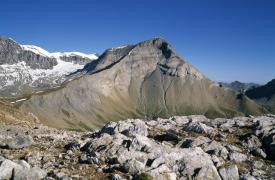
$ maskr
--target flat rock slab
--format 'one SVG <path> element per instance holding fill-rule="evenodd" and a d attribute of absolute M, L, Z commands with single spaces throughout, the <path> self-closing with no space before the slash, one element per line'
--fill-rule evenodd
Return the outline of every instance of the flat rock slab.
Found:
<path fill-rule="evenodd" d="M 33 138 L 31 136 L 27 135 L 17 135 L 11 139 L 9 139 L 9 141 L 7 143 L 8 148 L 13 149 L 20 149 L 30 146 L 32 143 L 33 145 Z"/>

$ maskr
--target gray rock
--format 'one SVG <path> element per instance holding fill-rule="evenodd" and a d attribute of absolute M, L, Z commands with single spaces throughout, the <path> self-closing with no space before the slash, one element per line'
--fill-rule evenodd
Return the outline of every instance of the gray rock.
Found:
<path fill-rule="evenodd" d="M 154 169 L 147 171 L 147 172 L 149 176 L 150 177 L 154 179 L 159 179 L 163 180 L 167 179 L 172 180 L 176 180 L 175 174 L 170 172 L 172 171 L 166 166 L 168 165 L 163 164 L 158 167 Z"/>
<path fill-rule="evenodd" d="M 219 167 L 225 164 L 225 160 L 224 162 L 223 158 L 220 157 L 220 158 L 215 155 L 212 155 L 211 157 L 213 162 L 216 167 Z"/>
<path fill-rule="evenodd" d="M 87 154 L 83 154 L 79 157 L 78 161 L 79 163 L 86 164 L 99 164 L 99 161 L 97 157 L 92 157 L 87 155 Z"/>
<path fill-rule="evenodd" d="M 17 135 L 13 138 L 9 140 L 7 144 L 10 149 L 20 149 L 30 146 L 33 142 L 33 140 L 31 136 L 27 135 L 26 135 L 21 134 Z"/>
<path fill-rule="evenodd" d="M 260 177 L 266 174 L 266 172 L 262 170 L 258 169 L 253 169 L 251 174 L 256 177 Z"/>
<path fill-rule="evenodd" d="M 251 135 L 247 140 L 246 144 L 247 142 L 247 147 L 251 149 L 253 149 L 258 148 L 262 146 L 262 144 L 258 138 L 257 136 Z"/>
<path fill-rule="evenodd" d="M 198 148 L 195 148 L 183 149 L 182 154 L 182 159 L 179 163 L 179 171 L 180 171 L 182 175 L 194 175 L 195 170 L 203 167 L 213 165 L 213 163 L 210 156 L 208 154 L 204 153 L 202 149 L 197 147 Z M 175 156 L 177 157 L 176 153 Z M 178 159 L 180 157 L 179 155 Z"/>
<path fill-rule="evenodd" d="M 207 137 L 203 136 L 200 136 L 194 139 L 195 140 L 188 139 L 184 140 L 181 146 L 182 147 L 188 148 L 191 147 L 197 147 L 210 142 L 212 141 Z"/>
<path fill-rule="evenodd" d="M 240 147 L 234 146 L 236 145 L 227 144 L 225 147 L 231 152 L 242 152 L 243 151 Z"/>
<path fill-rule="evenodd" d="M 217 170 L 215 166 L 211 165 L 213 166 L 210 166 L 202 167 L 197 175 L 196 174 L 195 180 L 221 180 L 221 179 Z"/>
<path fill-rule="evenodd" d="M 1 156 L 0 157 L 0 164 L 5 160 L 7 159 Z"/>
<path fill-rule="evenodd" d="M 169 130 L 167 131 L 163 134 L 157 134 L 154 138 L 155 140 L 163 142 L 161 141 L 170 141 L 178 143 L 179 139 L 179 138 L 176 132 L 172 130 Z"/>
<path fill-rule="evenodd" d="M 99 164 L 99 161 L 97 157 L 91 157 L 87 158 L 87 162 L 86 160 L 87 164 Z"/>
<path fill-rule="evenodd" d="M 120 133 L 125 135 L 128 136 L 132 136 L 138 134 L 143 136 L 147 136 L 148 135 L 147 126 L 145 122 L 141 120 L 138 119 L 134 120 L 120 121 L 116 123 L 112 122 L 105 125 L 101 131 L 107 133 L 111 135 L 116 133 Z"/>
<path fill-rule="evenodd" d="M 234 118 L 235 124 L 237 127 L 251 127 L 253 124 L 252 118 L 250 117 L 236 117 Z"/>
<path fill-rule="evenodd" d="M 260 161 L 255 161 L 253 164 L 253 168 L 257 169 L 261 169 L 264 165 L 264 163 Z"/>
<path fill-rule="evenodd" d="M 251 152 L 253 155 L 261 157 L 265 159 L 267 156 L 265 152 L 261 149 L 259 148 L 255 148 L 257 149 L 252 150 L 252 152 Z"/>
<path fill-rule="evenodd" d="M 235 123 L 235 120 L 233 119 L 227 119 L 225 123 L 221 125 L 220 124 L 220 128 L 225 129 L 229 129 L 233 127 L 234 127 Z"/>
<path fill-rule="evenodd" d="M 258 179 L 253 176 L 249 174 L 244 174 L 246 175 L 243 175 L 239 178 L 242 180 L 256 180 Z"/>
<path fill-rule="evenodd" d="M 204 144 L 203 146 L 203 150 L 208 153 L 213 155 L 213 154 L 219 157 L 222 157 L 223 159 L 227 159 L 228 155 L 229 152 L 227 150 L 222 144 L 216 141 L 212 141 L 211 143 Z"/>
<path fill-rule="evenodd" d="M 110 135 L 105 133 L 103 134 L 98 138 L 91 141 L 91 147 L 95 150 L 100 150 L 97 148 L 103 147 L 111 143 L 113 139 L 114 138 Z"/>
<path fill-rule="evenodd" d="M 156 118 L 158 119 L 154 121 L 150 121 L 147 123 L 151 123 L 154 127 L 155 128 L 160 129 L 166 131 L 170 130 L 168 129 L 172 129 L 176 128 L 176 122 L 172 120 L 160 118 Z"/>
<path fill-rule="evenodd" d="M 123 178 L 118 174 L 112 174 L 109 179 L 112 180 L 123 180 Z"/>
<path fill-rule="evenodd" d="M 189 124 L 190 119 L 186 116 L 172 116 L 174 117 L 170 118 L 170 120 L 175 121 L 178 127 L 179 126 L 183 126 L 187 124 L 188 122 Z"/>
<path fill-rule="evenodd" d="M 152 141 L 152 140 L 147 137 L 139 135 L 135 135 L 137 136 L 133 139 L 129 148 L 131 150 L 135 150 L 136 152 L 136 150 L 140 151 L 142 150 L 144 152 L 153 152 L 156 147 L 157 147 L 156 143 Z"/>
<path fill-rule="evenodd" d="M 191 115 L 187 117 L 189 118 L 191 122 L 196 123 L 205 123 L 210 122 L 210 120 L 204 116 L 202 115 Z"/>
<path fill-rule="evenodd" d="M 16 160 L 12 161 L 14 162 L 21 166 L 25 169 L 30 169 L 31 167 L 26 161 L 22 160 Z"/>
<path fill-rule="evenodd" d="M 47 173 L 39 168 L 35 167 L 33 168 L 32 169 L 28 163 L 22 160 L 13 162 L 13 161 L 6 159 L 1 163 L 0 170 L 0 179 L 8 179 L 12 178 L 15 180 L 34 180 L 43 179 L 46 175 Z"/>
<path fill-rule="evenodd" d="M 72 178 L 71 178 L 66 175 L 64 174 L 66 173 L 60 172 L 59 172 L 55 174 L 55 178 L 57 179 L 64 180 L 72 180 Z"/>
<path fill-rule="evenodd" d="M 145 171 L 145 169 L 146 161 L 143 161 L 143 162 L 136 159 L 134 159 L 127 161 L 124 165 L 124 169 L 127 169 L 128 173 L 132 174 L 135 175 L 133 174 L 138 174 Z"/>
<path fill-rule="evenodd" d="M 239 174 L 238 169 L 236 165 L 232 165 L 228 167 L 224 167 L 220 169 L 219 168 L 219 173 L 223 180 L 239 180 Z"/>
<path fill-rule="evenodd" d="M 12 177 L 12 173 L 15 168 L 17 169 L 21 169 L 23 167 L 21 166 L 20 165 L 15 163 L 10 160 L 7 159 L 3 161 L 0 166 L 0 179 L 10 179 Z"/>
<path fill-rule="evenodd" d="M 35 167 L 33 168 L 27 169 L 27 170 L 24 168 L 15 168 L 13 172 L 13 179 L 16 180 L 39 180 L 44 178 L 47 174 L 45 171 L 40 169 L 40 168 Z"/>
<path fill-rule="evenodd" d="M 186 131 L 187 131 L 199 133 L 203 133 L 210 134 L 214 132 L 214 129 L 213 128 L 206 125 L 202 123 L 198 122 L 192 122 L 188 124 L 186 128 L 183 129 Z"/>
<path fill-rule="evenodd" d="M 80 147 L 80 146 L 79 142 L 75 141 L 71 142 L 69 144 L 65 145 L 64 149 L 65 148 L 68 152 L 68 150 L 73 150 L 81 148 Z"/>
<path fill-rule="evenodd" d="M 234 152 L 229 155 L 230 160 L 236 162 L 236 163 L 240 163 L 246 161 L 248 159 L 247 155 L 246 155 L 242 153 L 236 152 Z"/>

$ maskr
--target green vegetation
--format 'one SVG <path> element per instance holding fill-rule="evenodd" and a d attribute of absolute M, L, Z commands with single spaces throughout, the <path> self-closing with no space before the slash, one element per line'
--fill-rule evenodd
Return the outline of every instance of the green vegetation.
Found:
<path fill-rule="evenodd" d="M 82 122 L 79 122 L 78 125 L 85 130 L 90 131 L 93 129 L 89 127 L 89 126 Z"/>
<path fill-rule="evenodd" d="M 70 113 L 64 109 L 61 110 L 63 114 L 67 116 L 69 118 L 70 117 Z"/>
<path fill-rule="evenodd" d="M 140 180 L 153 180 L 153 178 L 149 175 L 146 173 L 141 173 L 138 177 L 137 179 Z"/>

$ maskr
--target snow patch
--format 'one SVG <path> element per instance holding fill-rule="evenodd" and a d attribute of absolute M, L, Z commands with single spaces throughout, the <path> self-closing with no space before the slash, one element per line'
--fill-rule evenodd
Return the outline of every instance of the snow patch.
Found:
<path fill-rule="evenodd" d="M 84 65 L 77 64 L 73 62 L 67 62 L 60 60 L 62 59 L 57 59 L 57 65 L 52 68 L 54 69 L 33 69 L 24 62 L 20 62 L 15 64 L 9 65 L 3 64 L 5 65 L 0 65 L 0 79 L 3 84 L 0 84 L 0 89 L 18 84 L 24 85 L 28 84 L 34 87 L 44 82 L 49 82 L 53 84 L 57 84 L 61 81 L 62 83 L 65 79 L 65 76 L 80 69 L 84 68 Z"/>
<path fill-rule="evenodd" d="M 19 102 L 27 100 L 28 99 L 25 98 L 17 100 L 14 102 Z"/>
<path fill-rule="evenodd" d="M 28 51 L 30 51 L 36 54 L 38 54 L 45 57 L 51 57 L 49 58 L 53 57 L 52 54 L 45 50 L 37 46 L 31 45 L 21 45 L 22 49 Z"/>
<path fill-rule="evenodd" d="M 64 57 L 79 56 L 83 58 L 87 58 L 93 60 L 95 60 L 99 58 L 94 54 L 86 54 L 79 52 L 55 52 L 51 54 L 53 55 L 52 56 L 56 58 Z"/>
<path fill-rule="evenodd" d="M 114 48 L 107 49 L 110 51 L 113 51 L 118 49 L 122 49 L 128 46 L 126 44 L 125 46 L 121 46 Z"/>
<path fill-rule="evenodd" d="M 36 54 L 38 54 L 45 57 L 54 58 L 58 59 L 63 56 L 68 57 L 75 56 L 79 56 L 83 58 L 87 58 L 92 60 L 96 60 L 98 57 L 94 54 L 87 54 L 79 52 L 57 52 L 51 53 L 37 46 L 31 45 L 21 45 L 21 46 L 23 50 L 30 51 Z"/>

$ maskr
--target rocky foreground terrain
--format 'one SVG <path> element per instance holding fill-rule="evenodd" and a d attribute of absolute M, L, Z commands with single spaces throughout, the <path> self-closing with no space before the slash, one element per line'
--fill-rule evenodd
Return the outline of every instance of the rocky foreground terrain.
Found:
<path fill-rule="evenodd" d="M 225 180 L 244 179 L 274 179 L 275 175 L 275 115 L 256 117 L 237 117 L 233 119 L 226 119 L 220 118 L 212 120 L 202 116 L 177 116 L 166 119 L 147 120 L 135 119 L 108 123 L 100 130 L 93 132 L 76 132 L 53 129 L 40 125 L 19 126 L 6 124 L 0 126 L 0 179 L 109 179 L 117 180 L 124 179 L 204 179 L 221 179 Z"/>

